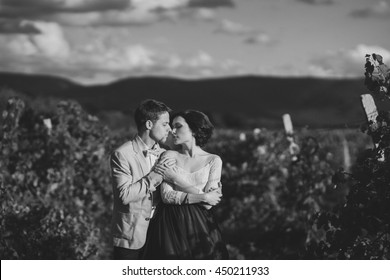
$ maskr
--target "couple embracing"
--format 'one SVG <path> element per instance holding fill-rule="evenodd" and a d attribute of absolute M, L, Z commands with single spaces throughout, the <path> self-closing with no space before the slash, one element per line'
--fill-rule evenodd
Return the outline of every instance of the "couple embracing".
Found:
<path fill-rule="evenodd" d="M 202 112 L 191 110 L 176 113 L 170 118 L 171 109 L 163 103 L 150 99 L 142 102 L 137 108 L 134 116 L 138 131 L 136 137 L 118 148 L 113 152 L 110 159 L 114 198 L 113 221 L 113 233 L 114 259 L 228 259 L 228 253 L 215 218 L 209 209 L 219 203 L 222 196 L 220 183 L 222 162 L 219 156 L 207 152 L 202 149 L 212 135 L 213 126 L 206 115 Z M 166 144 L 170 132 L 173 138 L 173 145 L 168 149 L 161 148 L 160 144 Z"/>

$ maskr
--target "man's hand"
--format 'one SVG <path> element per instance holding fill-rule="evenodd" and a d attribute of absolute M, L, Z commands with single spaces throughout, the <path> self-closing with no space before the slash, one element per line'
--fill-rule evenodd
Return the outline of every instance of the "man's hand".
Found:
<path fill-rule="evenodd" d="M 163 175 L 164 180 L 173 184 L 176 184 L 177 182 L 177 168 L 175 164 L 174 166 L 166 169 Z"/>
<path fill-rule="evenodd" d="M 176 160 L 172 158 L 169 158 L 165 157 L 161 159 L 157 162 L 157 164 L 153 167 L 152 171 L 153 171 L 161 175 L 161 177 L 162 175 L 164 180 L 168 180 L 172 177 L 174 173 L 174 169 L 176 162 Z"/>

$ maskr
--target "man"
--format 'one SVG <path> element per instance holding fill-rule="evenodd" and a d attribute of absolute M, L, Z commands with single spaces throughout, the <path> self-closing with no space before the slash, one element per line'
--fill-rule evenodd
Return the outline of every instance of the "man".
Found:
<path fill-rule="evenodd" d="M 134 116 L 137 127 L 138 133 L 134 138 L 121 146 L 112 153 L 110 161 L 114 200 L 113 217 L 112 224 L 114 252 L 114 259 L 139 259 L 142 255 L 142 249 L 145 243 L 148 226 L 160 197 L 157 188 L 164 179 L 185 187 L 186 182 L 179 181 L 175 176 L 172 168 L 175 163 L 173 159 L 164 158 L 159 161 L 157 160 L 164 150 L 159 147 L 159 143 L 164 143 L 170 133 L 169 116 L 171 109 L 163 103 L 155 100 L 150 99 L 142 102 L 136 110 Z M 212 205 L 218 204 L 221 194 L 214 190 L 207 201 L 195 194 L 189 194 L 186 203 L 194 203 L 205 202 Z M 172 190 L 178 198 L 177 204 L 183 203 L 186 194 Z"/>

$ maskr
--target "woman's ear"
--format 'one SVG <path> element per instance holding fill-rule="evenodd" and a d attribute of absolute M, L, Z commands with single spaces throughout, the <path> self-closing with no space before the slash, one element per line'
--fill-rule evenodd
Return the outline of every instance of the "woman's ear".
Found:
<path fill-rule="evenodd" d="M 147 120 L 145 124 L 147 130 L 150 130 L 153 126 L 153 122 L 151 120 Z"/>

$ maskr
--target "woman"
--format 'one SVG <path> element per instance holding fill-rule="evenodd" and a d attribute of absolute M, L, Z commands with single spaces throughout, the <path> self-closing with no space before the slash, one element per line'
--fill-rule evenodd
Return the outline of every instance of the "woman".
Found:
<path fill-rule="evenodd" d="M 219 156 L 208 153 L 200 148 L 206 144 L 213 132 L 213 126 L 206 115 L 198 111 L 190 110 L 173 115 L 172 130 L 174 144 L 179 147 L 178 151 L 168 151 L 162 156 L 176 159 L 176 166 L 174 170 L 181 187 L 171 182 L 162 182 L 161 189 L 162 203 L 157 207 L 156 214 L 149 226 L 145 255 L 149 259 L 228 259 L 228 253 L 225 245 L 222 240 L 220 230 L 212 214 L 209 210 L 212 206 L 206 202 L 213 201 L 213 194 L 218 189 L 221 175 L 222 162 Z M 182 192 L 171 192 L 173 190 Z M 200 201 L 204 202 L 192 204 Z"/>

